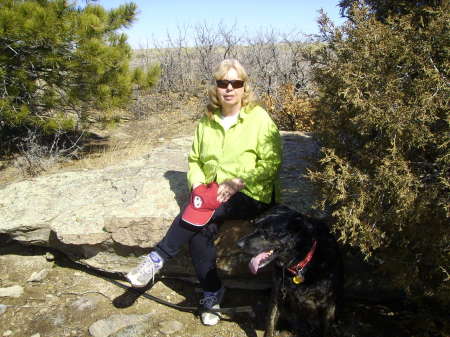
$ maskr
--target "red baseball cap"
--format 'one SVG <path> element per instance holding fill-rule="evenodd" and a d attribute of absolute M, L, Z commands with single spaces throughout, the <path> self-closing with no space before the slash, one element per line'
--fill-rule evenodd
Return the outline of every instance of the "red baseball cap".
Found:
<path fill-rule="evenodd" d="M 184 211 L 182 215 L 182 220 L 192 225 L 197 226 L 202 226 L 208 223 L 212 217 L 215 211 L 222 203 L 217 200 L 218 183 L 214 182 L 209 184 L 203 184 L 196 187 L 192 192 L 190 198 L 190 202 Z"/>

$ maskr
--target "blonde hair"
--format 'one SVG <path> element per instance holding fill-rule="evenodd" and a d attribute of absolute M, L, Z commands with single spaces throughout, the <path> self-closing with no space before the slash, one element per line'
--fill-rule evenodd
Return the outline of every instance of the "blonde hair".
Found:
<path fill-rule="evenodd" d="M 219 109 L 221 107 L 217 93 L 216 80 L 220 80 L 224 79 L 230 69 L 235 69 L 240 79 L 244 81 L 244 91 L 242 99 L 242 107 L 249 105 L 256 105 L 256 98 L 252 89 L 249 82 L 249 78 L 247 72 L 238 60 L 234 59 L 225 59 L 218 65 L 213 73 L 213 83 L 209 86 L 208 91 L 209 101 L 206 113 L 208 117 L 212 117 L 213 111 Z"/>

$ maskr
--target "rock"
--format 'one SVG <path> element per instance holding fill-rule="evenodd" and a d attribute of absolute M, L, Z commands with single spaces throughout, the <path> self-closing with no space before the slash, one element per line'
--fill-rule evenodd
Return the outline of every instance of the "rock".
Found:
<path fill-rule="evenodd" d="M 79 311 L 94 309 L 98 303 L 99 302 L 100 302 L 102 298 L 101 295 L 95 294 L 88 294 L 88 295 L 81 297 L 77 299 L 71 304 L 73 308 Z"/>
<path fill-rule="evenodd" d="M 4 288 L 0 288 L 0 297 L 12 297 L 17 298 L 23 295 L 24 290 L 23 287 L 22 287 L 18 285 L 14 285 L 14 286 Z"/>
<path fill-rule="evenodd" d="M 40 334 L 38 333 L 34 334 L 30 337 L 40 337 Z"/>
<path fill-rule="evenodd" d="M 0 315 L 6 312 L 7 306 L 3 304 L 0 304 Z"/>
<path fill-rule="evenodd" d="M 46 260 L 50 262 L 55 260 L 55 258 L 54 254 L 50 253 L 51 252 L 46 252 L 45 257 Z"/>
<path fill-rule="evenodd" d="M 7 236 L 24 244 L 44 246 L 59 250 L 74 261 L 99 270 L 117 273 L 127 272 L 138 263 L 137 257 L 146 253 L 164 236 L 173 219 L 188 199 L 188 190 L 186 178 L 187 164 L 186 156 L 191 147 L 192 137 L 182 137 L 158 145 L 145 156 L 103 169 L 58 173 L 0 186 L 0 236 Z M 282 202 L 286 205 L 305 213 L 310 213 L 315 194 L 312 185 L 303 177 L 307 168 L 317 155 L 319 147 L 308 134 L 297 132 L 283 132 L 283 164 L 281 172 Z M 247 222 L 235 222 L 223 224 L 218 242 L 218 265 L 222 276 L 250 276 L 247 267 L 248 259 L 235 246 L 235 239 L 252 229 Z M 162 273 L 173 274 L 194 275 L 189 255 L 185 249 L 163 269 Z M 226 238 L 230 234 L 233 240 Z"/>
<path fill-rule="evenodd" d="M 3 334 L 4 337 L 7 337 L 12 335 L 13 333 L 14 332 L 10 330 L 6 330 Z"/>
<path fill-rule="evenodd" d="M 150 336 L 149 333 L 153 332 L 153 327 L 151 322 L 143 322 L 141 323 L 125 327 L 114 333 L 108 336 L 110 337 L 146 337 Z"/>
<path fill-rule="evenodd" d="M 107 337 L 123 328 L 143 322 L 149 319 L 154 313 L 148 313 L 150 314 L 138 315 L 113 315 L 105 319 L 100 320 L 92 324 L 89 328 L 89 333 L 94 337 Z"/>
<path fill-rule="evenodd" d="M 34 272 L 27 281 L 28 282 L 40 282 L 44 280 L 47 276 L 49 271 L 47 270 L 49 269 L 44 269 L 38 272 Z"/>
<path fill-rule="evenodd" d="M 178 321 L 174 320 L 170 320 L 168 321 L 164 321 L 159 323 L 159 331 L 164 334 L 167 335 L 169 335 L 179 331 L 183 329 L 184 327 L 182 323 Z"/>

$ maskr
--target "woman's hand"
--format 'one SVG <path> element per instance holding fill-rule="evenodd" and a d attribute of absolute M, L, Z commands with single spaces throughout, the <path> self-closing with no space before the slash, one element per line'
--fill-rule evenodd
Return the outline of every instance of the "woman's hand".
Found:
<path fill-rule="evenodd" d="M 220 202 L 224 203 L 228 201 L 233 195 L 245 187 L 245 183 L 239 178 L 232 178 L 234 179 L 224 181 L 223 183 L 219 185 L 217 196 L 217 200 Z"/>

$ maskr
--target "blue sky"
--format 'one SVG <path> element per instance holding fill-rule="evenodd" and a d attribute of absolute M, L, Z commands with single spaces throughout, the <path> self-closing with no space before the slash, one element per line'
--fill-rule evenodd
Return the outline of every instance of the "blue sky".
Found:
<path fill-rule="evenodd" d="M 133 26 L 126 30 L 130 44 L 135 48 L 145 45 L 147 41 L 158 40 L 163 42 L 168 31 L 172 36 L 176 35 L 179 27 L 185 27 L 189 25 L 204 24 L 212 27 L 222 22 L 229 28 L 235 23 L 240 30 L 249 32 L 249 34 L 259 31 L 264 31 L 270 28 L 278 32 L 288 33 L 294 30 L 307 34 L 314 34 L 318 32 L 317 18 L 319 9 L 323 8 L 328 15 L 335 23 L 339 24 L 343 21 L 339 16 L 338 0 L 254 0 L 250 1 L 240 0 L 209 1 L 203 0 L 138 0 L 134 2 L 138 5 L 139 13 Z M 113 8 L 130 1 L 124 0 L 100 0 L 96 2 L 106 8 Z"/>

